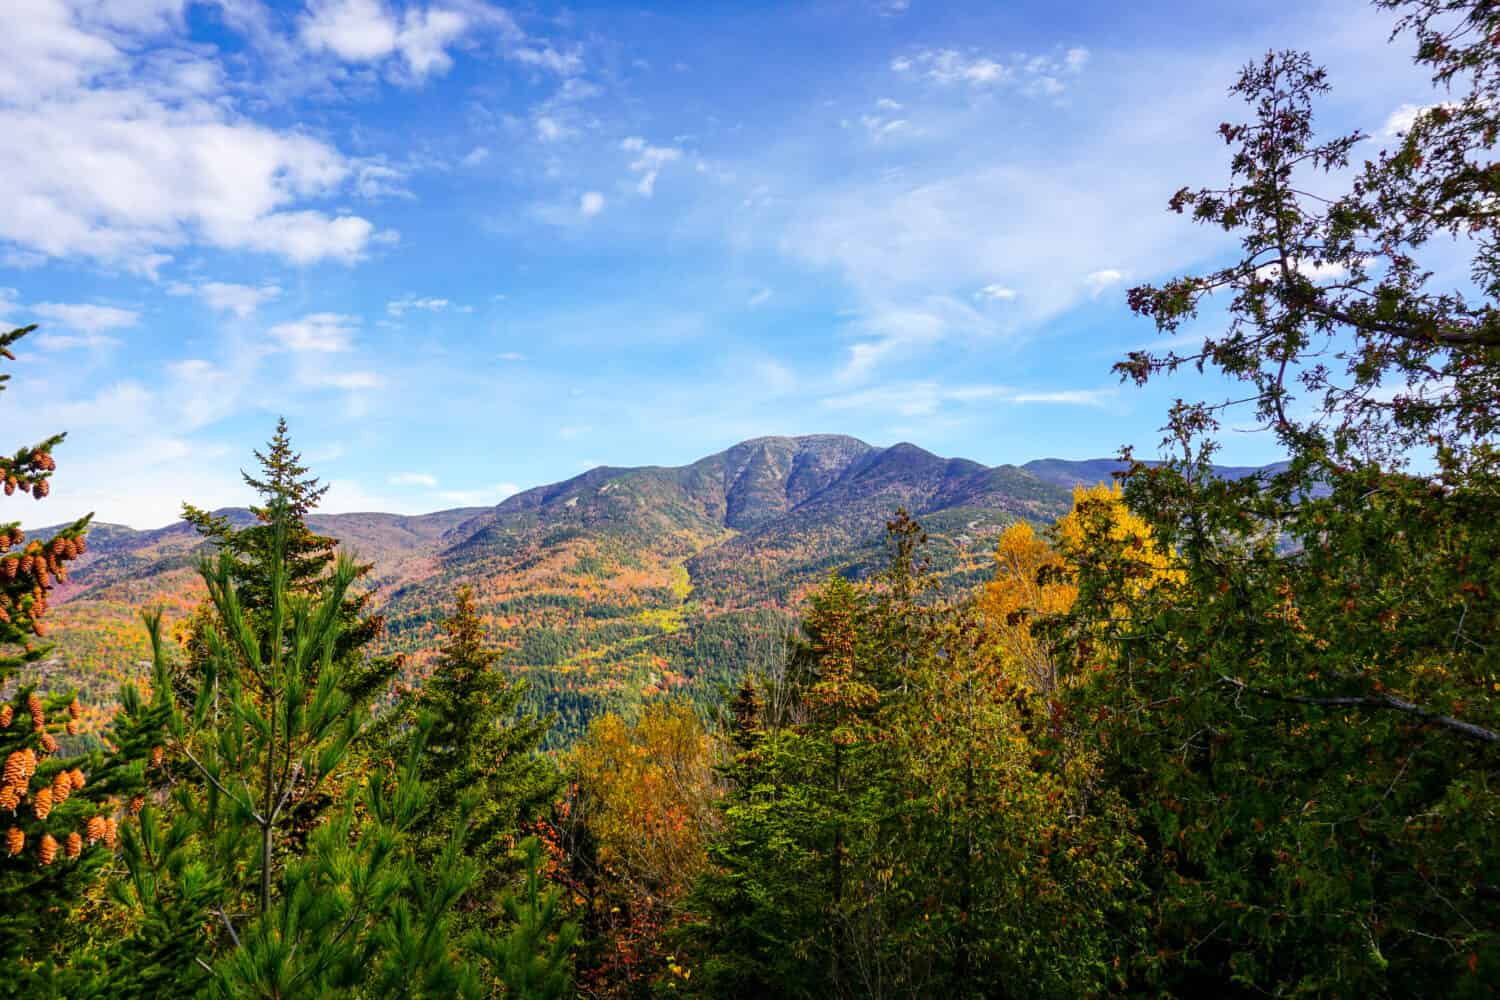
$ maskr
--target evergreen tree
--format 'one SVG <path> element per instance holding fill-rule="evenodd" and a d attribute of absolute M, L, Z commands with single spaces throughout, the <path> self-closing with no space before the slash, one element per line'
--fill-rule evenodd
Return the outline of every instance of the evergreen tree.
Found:
<path fill-rule="evenodd" d="M 168 804 L 143 808 L 140 831 L 122 837 L 128 876 L 120 895 L 137 909 L 142 931 L 119 946 L 121 972 L 115 986 L 126 992 L 188 995 L 205 988 L 228 996 L 281 997 L 316 995 L 392 976 L 393 966 L 411 969 L 411 956 L 446 952 L 446 915 L 423 908 L 436 899 L 451 907 L 467 888 L 472 868 L 453 868 L 435 882 L 416 884 L 408 838 L 423 817 L 426 796 L 418 775 L 423 740 L 415 739 L 394 773 L 376 773 L 335 800 L 302 844 L 289 851 L 297 822 L 296 805 L 317 795 L 349 763 L 351 747 L 369 725 L 368 703 L 356 702 L 345 682 L 350 665 L 335 655 L 349 589 L 359 572 L 349 559 L 338 559 L 318 597 L 292 591 L 281 552 L 294 519 L 287 507 L 270 506 L 271 535 L 269 605 L 256 615 L 240 604 L 232 555 L 204 561 L 201 570 L 222 631 L 209 631 L 197 701 L 188 706 L 173 703 L 167 725 L 167 753 L 176 778 Z M 171 679 L 159 639 L 160 619 L 151 618 L 155 684 L 164 689 Z M 472 984 L 472 971 L 423 967 L 434 984 Z M 412 904 L 419 888 L 428 898 Z"/>
<path fill-rule="evenodd" d="M 285 418 L 280 418 L 266 450 L 254 452 L 261 474 L 241 473 L 244 482 L 260 496 L 261 503 L 250 508 L 254 523 L 237 528 L 230 519 L 184 503 L 183 517 L 220 552 L 240 596 L 240 606 L 254 617 L 268 614 L 271 602 L 271 564 L 279 530 L 285 534 L 284 572 L 289 593 L 315 596 L 326 591 L 337 556 L 337 540 L 312 531 L 306 522 L 327 491 L 293 449 Z M 363 653 L 383 631 L 384 616 L 368 613 L 369 591 L 351 591 L 345 597 L 335 657 L 355 665 L 344 680 L 356 701 L 383 689 L 399 667 L 398 659 L 365 657 Z M 206 604 L 196 629 L 213 626 L 212 604 Z M 355 564 L 356 580 L 368 576 L 371 564 Z M 275 520 L 285 520 L 278 530 Z"/>
<path fill-rule="evenodd" d="M 699 920 L 693 933 L 704 953 L 702 987 L 713 995 L 856 996 L 883 989 L 890 897 L 883 892 L 890 833 L 893 829 L 895 776 L 899 766 L 877 724 L 885 690 L 879 685 L 893 676 L 892 659 L 876 638 L 880 630 L 867 595 L 835 574 L 813 598 L 803 626 L 807 637 L 794 656 L 785 681 L 794 687 L 787 725 L 740 738 L 748 746 L 727 765 L 724 831 L 709 847 L 710 868 L 695 892 Z"/>
<path fill-rule="evenodd" d="M 578 935 L 577 925 L 564 919 L 561 907 L 562 890 L 557 887 L 544 888 L 542 845 L 536 837 L 528 837 L 519 845 L 524 864 L 524 880 L 520 892 L 508 892 L 503 899 L 503 910 L 512 928 L 507 935 L 479 938 L 473 942 L 477 951 L 489 960 L 505 990 L 505 995 L 520 1000 L 557 1000 L 571 993 L 571 952 Z"/>
<path fill-rule="evenodd" d="M 493 897 L 506 870 L 504 857 L 518 830 L 549 807 L 560 783 L 555 765 L 537 753 L 552 721 L 519 711 L 525 691 L 524 681 L 509 679 L 499 665 L 500 654 L 486 645 L 485 631 L 469 588 L 461 588 L 453 615 L 443 623 L 446 637 L 430 676 L 395 716 L 402 730 L 396 742 L 398 757 L 420 733 L 413 720 L 425 715 L 432 721 L 425 734 L 426 748 L 419 765 L 419 776 L 428 789 L 427 815 L 418 838 L 418 856 L 431 865 L 454 834 L 460 827 L 464 855 L 481 861 L 487 890 L 473 894 L 476 904 Z"/>
<path fill-rule="evenodd" d="M 76 962 L 81 956 L 64 952 L 83 938 L 73 922 L 90 888 L 113 853 L 117 828 L 145 789 L 145 766 L 159 717 L 153 717 L 132 685 L 122 692 L 123 707 L 112 730 L 108 750 L 95 735 L 81 731 L 81 705 L 72 691 L 46 693 L 22 671 L 39 667 L 54 647 L 35 641 L 44 635 L 49 590 L 67 577 L 67 564 L 86 550 L 87 516 L 44 540 L 27 541 L 17 522 L 0 524 L 0 689 L 8 693 L 0 703 L 0 902 L 0 960 L 6 967 L 0 978 L 0 995 L 31 996 L 58 995 L 58 963 Z M 59 434 L 0 459 L 0 476 L 6 496 L 19 489 L 39 500 L 47 497 L 55 464 L 51 452 L 65 437 Z M 0 336 L 0 357 L 15 361 L 11 348 L 35 327 L 24 327 Z M 0 373 L 0 390 L 10 375 Z"/>
<path fill-rule="evenodd" d="M 1134 957 L 1135 989 L 1191 995 L 1233 984 L 1249 994 L 1489 996 L 1500 977 L 1500 846 L 1493 791 L 1500 778 L 1500 645 L 1500 448 L 1500 219 L 1494 155 L 1500 134 L 1500 7 L 1480 0 L 1378 0 L 1401 15 L 1395 34 L 1415 36 L 1417 56 L 1441 91 L 1387 150 L 1351 166 L 1365 135 L 1318 137 L 1314 114 L 1330 84 L 1306 53 L 1276 51 L 1246 66 L 1234 88 L 1249 113 L 1218 130 L 1231 155 L 1226 186 L 1178 192 L 1169 207 L 1241 237 L 1241 251 L 1224 268 L 1130 291 L 1129 303 L 1167 336 L 1178 332 L 1210 301 L 1227 309 L 1224 328 L 1182 350 L 1136 351 L 1117 367 L 1134 382 L 1152 382 L 1186 365 L 1213 370 L 1240 385 L 1236 393 L 1290 459 L 1275 475 L 1225 482 L 1210 469 L 1228 402 L 1182 401 L 1169 412 L 1166 468 L 1133 465 L 1124 490 L 1129 505 L 1180 558 L 1184 582 L 1169 592 L 1131 591 L 1144 568 L 1096 525 L 1086 525 L 1075 572 L 1078 600 L 1052 631 L 1069 685 L 1066 712 L 1087 721 L 1110 783 L 1127 796 L 1149 850 L 1141 874 L 1148 901 L 1136 920 L 1152 937 Z M 1470 257 L 1469 280 L 1438 287 L 1451 262 L 1436 267 L 1431 243 L 1448 233 Z"/>

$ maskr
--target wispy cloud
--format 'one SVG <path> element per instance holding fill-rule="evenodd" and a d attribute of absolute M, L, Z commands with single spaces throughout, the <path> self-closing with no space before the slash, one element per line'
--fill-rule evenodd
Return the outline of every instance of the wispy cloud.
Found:
<path fill-rule="evenodd" d="M 294 321 L 289 321 L 274 325 L 269 331 L 270 335 L 283 349 L 297 353 L 325 354 L 351 351 L 353 337 L 358 320 L 354 317 L 332 313 L 315 313 Z"/>

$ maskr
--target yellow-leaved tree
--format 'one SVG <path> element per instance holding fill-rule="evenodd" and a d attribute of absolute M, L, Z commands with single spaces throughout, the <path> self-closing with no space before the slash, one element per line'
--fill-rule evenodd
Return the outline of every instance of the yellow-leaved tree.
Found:
<path fill-rule="evenodd" d="M 1072 508 L 1043 537 L 1024 521 L 1012 525 L 1002 534 L 995 553 L 996 572 L 979 597 L 979 608 L 997 642 L 1003 665 L 1012 678 L 1043 694 L 1052 694 L 1059 684 L 1059 666 L 1047 640 L 1032 627 L 1038 618 L 1066 614 L 1078 598 L 1077 571 L 1084 566 L 1109 566 L 1118 588 L 1111 605 L 1122 605 L 1159 586 L 1179 584 L 1185 579 L 1174 554 L 1158 542 L 1148 525 L 1126 507 L 1119 485 L 1101 483 L 1091 487 L 1075 487 Z"/>

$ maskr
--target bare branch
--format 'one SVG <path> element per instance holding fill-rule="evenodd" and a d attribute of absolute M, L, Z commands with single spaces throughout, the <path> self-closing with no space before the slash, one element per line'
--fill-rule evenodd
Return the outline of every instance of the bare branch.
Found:
<path fill-rule="evenodd" d="M 1374 708 L 1392 710 L 1415 716 L 1425 722 L 1433 724 L 1472 739 L 1487 743 L 1500 743 L 1500 733 L 1474 724 L 1443 715 L 1390 695 L 1370 695 L 1315 697 L 1283 694 L 1269 689 L 1252 687 L 1241 680 L 1224 675 L 1220 680 L 1239 691 L 1267 699 L 1290 703 L 1327 707 Z"/>

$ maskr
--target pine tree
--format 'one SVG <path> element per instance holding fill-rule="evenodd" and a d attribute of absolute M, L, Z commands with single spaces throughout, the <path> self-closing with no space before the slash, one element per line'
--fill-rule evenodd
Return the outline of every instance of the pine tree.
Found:
<path fill-rule="evenodd" d="M 273 519 L 284 518 L 284 571 L 289 593 L 315 595 L 325 591 L 337 556 L 337 540 L 312 531 L 306 522 L 330 488 L 313 475 L 293 448 L 285 418 L 280 418 L 266 450 L 254 452 L 261 474 L 241 473 L 244 482 L 260 496 L 262 502 L 249 508 L 256 522 L 237 529 L 229 518 L 184 503 L 183 517 L 227 559 L 227 568 L 240 596 L 241 607 L 254 616 L 267 614 L 270 604 L 270 568 L 278 531 Z M 361 658 L 362 652 L 383 632 L 384 616 L 368 613 L 369 592 L 350 591 L 342 608 L 343 626 L 335 651 L 336 658 L 358 663 L 358 669 L 349 671 L 345 681 L 356 699 L 382 690 L 399 667 L 399 660 L 388 658 Z M 363 579 L 372 568 L 370 564 L 356 564 L 356 579 Z"/>
<path fill-rule="evenodd" d="M 53 990 L 62 949 L 76 937 L 72 922 L 90 886 L 112 854 L 118 826 L 145 788 L 145 764 L 156 723 L 132 685 L 122 693 L 123 708 L 110 735 L 111 749 L 81 729 L 81 705 L 72 691 L 44 693 L 22 670 L 40 665 L 54 647 L 33 640 L 44 636 L 49 590 L 67 578 L 67 564 L 87 550 L 85 534 L 90 518 L 85 516 L 44 541 L 27 541 L 17 522 L 0 524 L 0 670 L 0 688 L 14 692 L 0 706 L 0 902 L 0 960 L 7 970 L 0 977 L 0 995 L 40 995 Z M 39 500 L 47 497 L 55 464 L 51 452 L 65 437 L 59 434 L 0 459 L 0 475 L 7 496 L 19 489 Z M 35 327 L 24 327 L 0 336 L 0 357 L 15 360 L 10 348 Z M 10 376 L 0 373 L 0 389 Z"/>
<path fill-rule="evenodd" d="M 139 831 L 122 837 L 128 877 L 120 895 L 136 909 L 142 932 L 119 946 L 121 974 L 115 986 L 125 992 L 186 996 L 203 989 L 234 997 L 297 997 L 400 977 L 393 969 L 430 977 L 431 996 L 470 990 L 473 970 L 431 964 L 440 953 L 450 960 L 448 913 L 471 884 L 473 866 L 452 865 L 434 880 L 420 883 L 410 847 L 414 829 L 425 819 L 427 796 L 419 777 L 425 727 L 393 770 L 371 774 L 322 810 L 321 822 L 293 850 L 298 803 L 317 797 L 348 765 L 353 744 L 369 726 L 368 702 L 356 701 L 345 682 L 350 665 L 336 655 L 349 589 L 359 572 L 350 559 L 339 558 L 317 596 L 292 591 L 282 554 L 295 518 L 288 508 L 273 502 L 268 523 L 273 528 L 267 607 L 256 615 L 240 603 L 232 555 L 204 561 L 201 569 L 221 630 L 208 631 L 197 700 L 191 705 L 172 704 L 166 731 L 167 762 L 176 778 L 166 805 L 146 804 Z M 159 638 L 159 617 L 148 620 L 153 638 L 155 683 L 165 689 L 171 678 Z"/>
<path fill-rule="evenodd" d="M 504 857 L 517 832 L 549 806 L 560 784 L 556 766 L 536 753 L 553 720 L 520 711 L 525 682 L 509 678 L 499 664 L 500 654 L 489 646 L 470 588 L 461 588 L 453 615 L 444 622 L 445 640 L 430 676 L 396 716 L 396 725 L 404 729 L 396 741 L 396 756 L 404 752 L 418 731 L 412 722 L 422 715 L 432 720 L 418 774 L 429 789 L 428 812 L 418 843 L 417 855 L 429 864 L 435 861 L 455 831 L 461 828 L 464 855 L 481 861 L 488 890 L 475 893 L 476 900 L 492 899 L 505 872 Z"/>
<path fill-rule="evenodd" d="M 564 919 L 561 908 L 562 891 L 559 887 L 544 888 L 542 845 L 536 837 L 528 837 L 518 846 L 524 862 L 524 881 L 520 892 L 507 893 L 503 901 L 504 912 L 512 928 L 505 937 L 477 938 L 473 943 L 477 951 L 488 959 L 505 989 L 505 995 L 520 1000 L 556 1000 L 571 993 L 571 951 L 578 935 L 577 925 Z"/>

